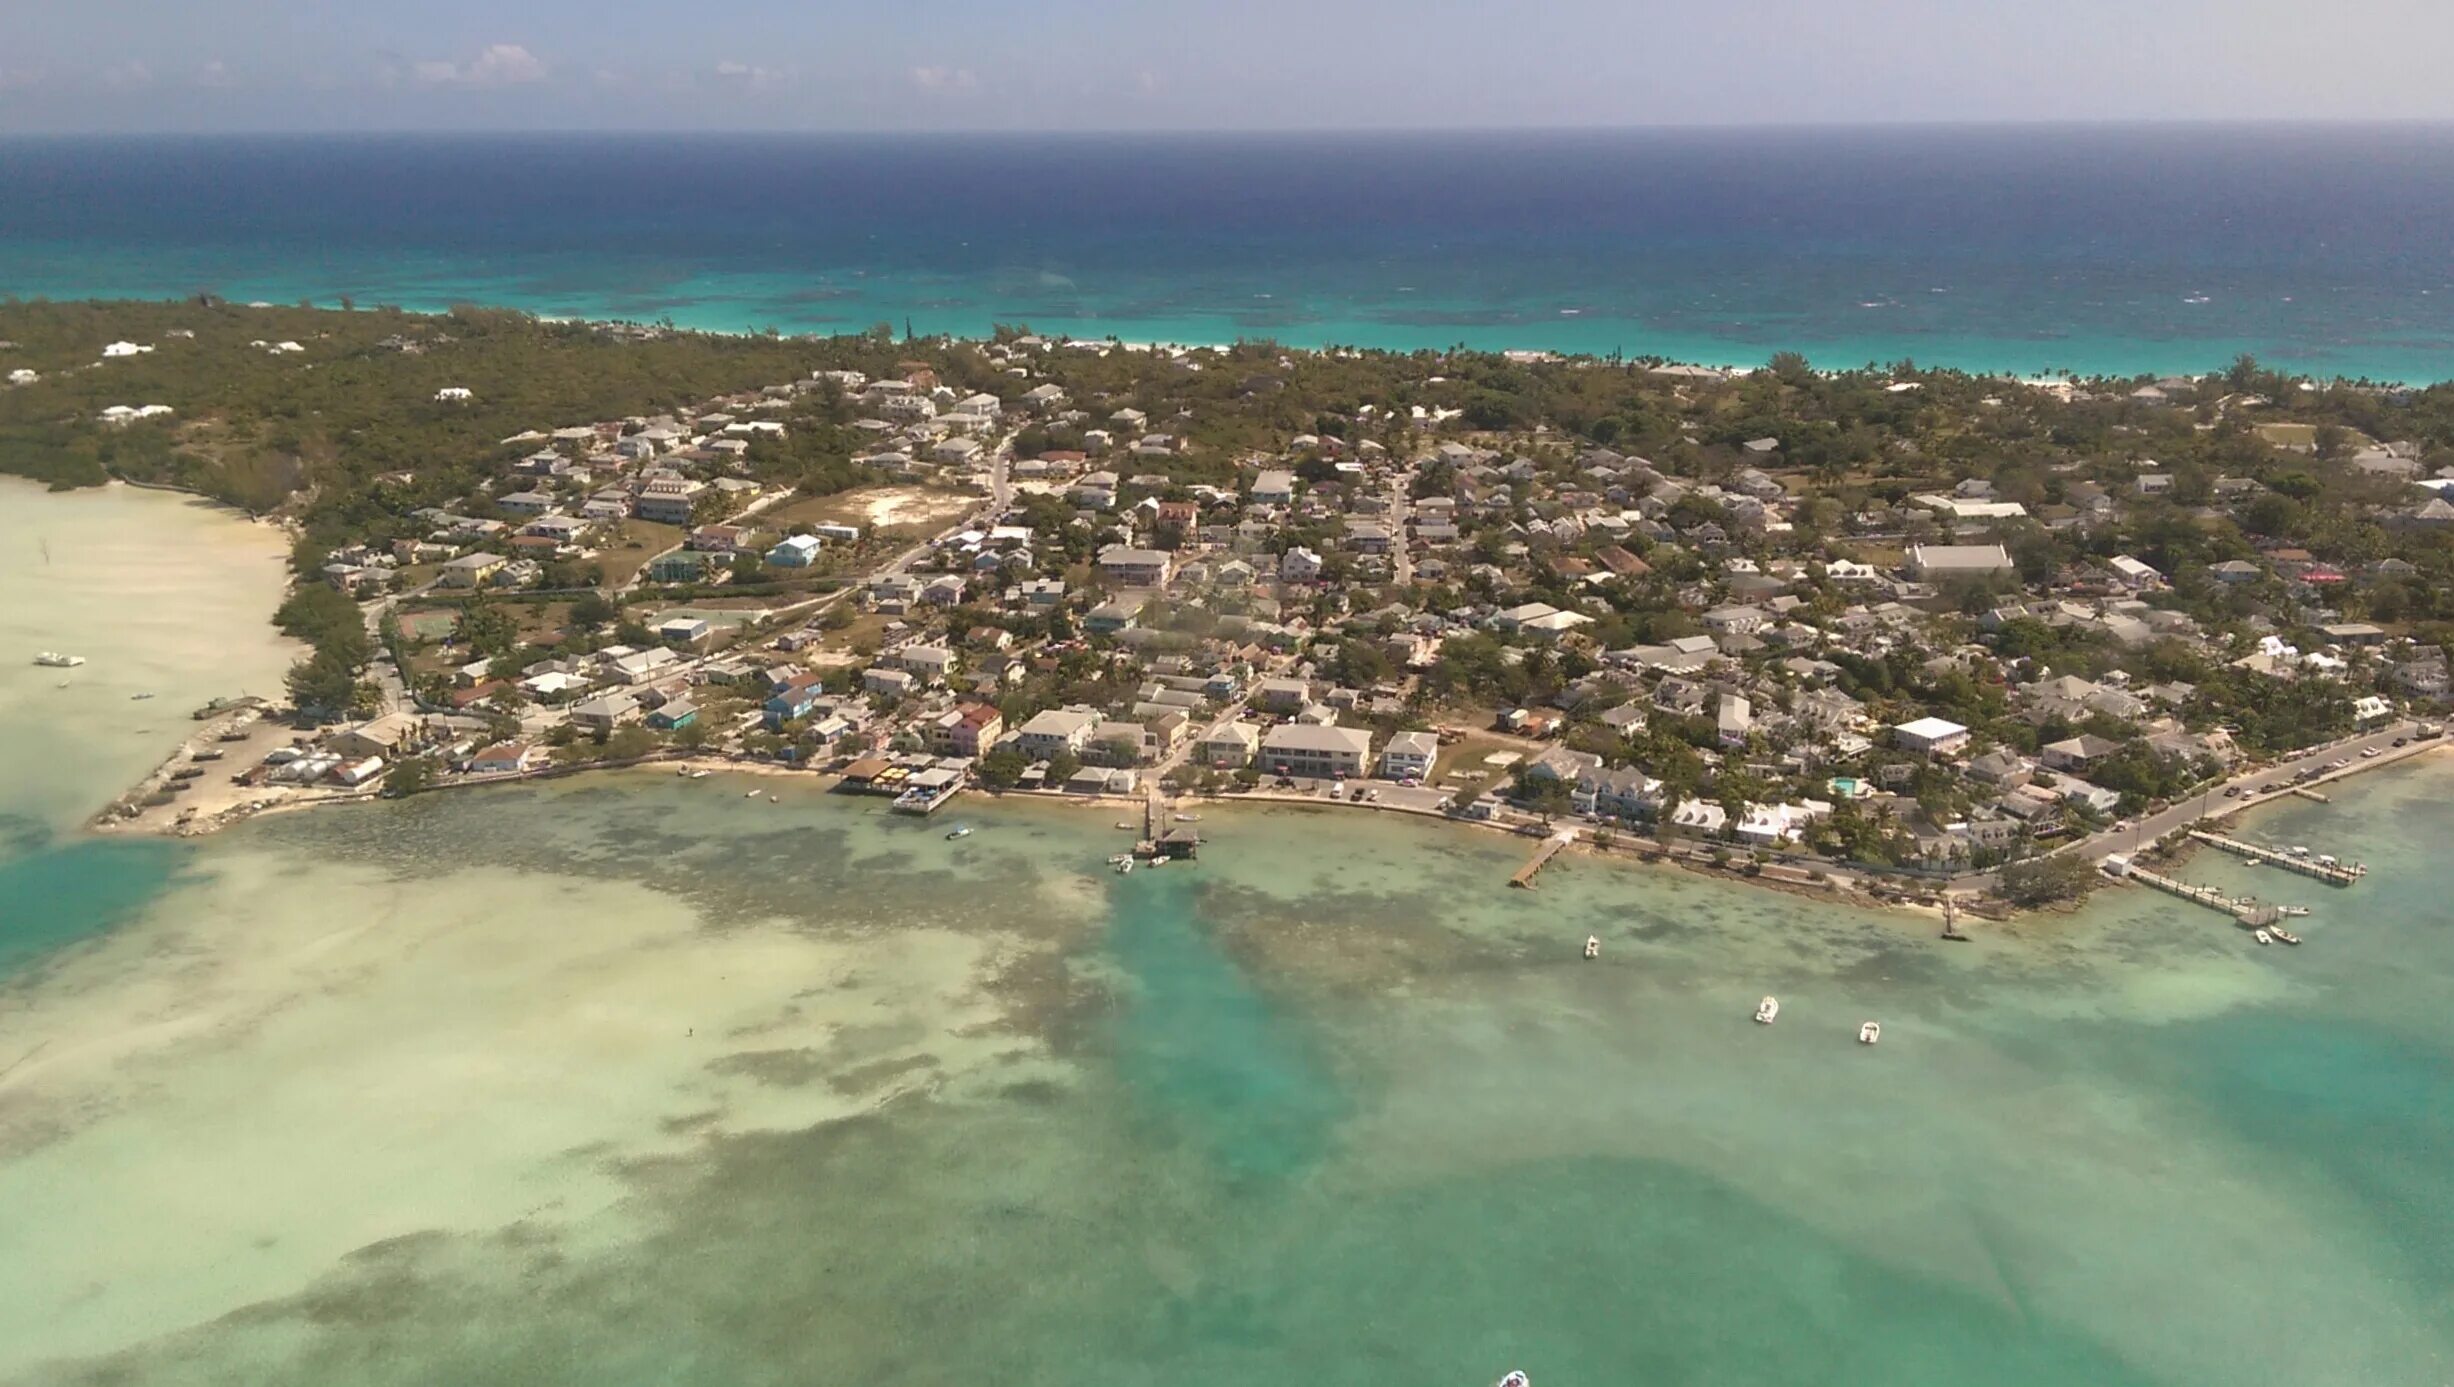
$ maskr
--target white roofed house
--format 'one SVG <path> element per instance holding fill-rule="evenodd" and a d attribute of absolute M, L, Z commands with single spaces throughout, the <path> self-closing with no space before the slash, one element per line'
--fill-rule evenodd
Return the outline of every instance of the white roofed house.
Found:
<path fill-rule="evenodd" d="M 1965 747 L 1970 737 L 1970 730 L 1964 726 L 1938 717 L 1928 716 L 1893 728 L 1895 744 L 1905 750 L 1928 756 L 1951 755 Z"/>
<path fill-rule="evenodd" d="M 1120 587 L 1135 588 L 1164 588 L 1173 574 L 1174 557 L 1164 551 L 1111 546 L 1098 554 L 1098 566 L 1103 577 Z"/>
<path fill-rule="evenodd" d="M 1270 773 L 1309 778 L 1358 778 L 1365 774 L 1371 758 L 1371 735 L 1366 729 L 1291 723 L 1271 728 L 1262 739 L 1259 759 L 1262 769 Z"/>
<path fill-rule="evenodd" d="M 1046 760 L 1061 752 L 1071 754 L 1080 753 L 1101 721 L 1101 716 L 1095 711 L 1084 708 L 1049 709 L 1036 714 L 1022 724 L 1017 733 L 1019 749 L 1033 760 Z"/>
<path fill-rule="evenodd" d="M 1261 742 L 1261 729 L 1249 723 L 1229 722 L 1214 729 L 1203 737 L 1197 751 L 1204 764 L 1217 769 L 1239 769 L 1251 765 Z"/>
<path fill-rule="evenodd" d="M 1910 548 L 1907 557 L 1907 569 L 1912 577 L 1929 581 L 1979 577 L 2013 571 L 2015 567 L 2006 549 L 2000 544 L 1975 545 L 1917 545 Z"/>
<path fill-rule="evenodd" d="M 1381 761 L 1381 775 L 1390 780 L 1429 779 L 1439 751 L 1437 736 L 1420 730 L 1394 733 L 1383 750 Z"/>

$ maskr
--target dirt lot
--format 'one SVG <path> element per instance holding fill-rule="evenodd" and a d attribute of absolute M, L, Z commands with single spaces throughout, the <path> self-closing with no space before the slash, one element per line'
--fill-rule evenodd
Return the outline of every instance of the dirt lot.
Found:
<path fill-rule="evenodd" d="M 980 504 L 979 495 L 911 486 L 860 488 L 828 496 L 796 498 L 761 513 L 756 520 L 764 528 L 782 533 L 795 524 L 839 523 L 860 526 L 865 531 L 888 529 L 932 532 L 945 527 Z"/>

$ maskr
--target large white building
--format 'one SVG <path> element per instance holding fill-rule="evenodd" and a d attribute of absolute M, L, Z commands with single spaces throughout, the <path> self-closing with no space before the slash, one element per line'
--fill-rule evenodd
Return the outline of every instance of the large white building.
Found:
<path fill-rule="evenodd" d="M 1258 763 L 1267 772 L 1310 778 L 1361 777 L 1370 763 L 1371 737 L 1367 729 L 1291 724 L 1272 727 L 1263 738 Z"/>

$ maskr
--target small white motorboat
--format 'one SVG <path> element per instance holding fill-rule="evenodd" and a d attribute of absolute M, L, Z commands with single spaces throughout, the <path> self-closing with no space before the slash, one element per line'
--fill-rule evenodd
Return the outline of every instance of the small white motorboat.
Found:
<path fill-rule="evenodd" d="M 1134 869 L 1134 862 L 1129 858 L 1115 862 L 1115 872 L 1120 875 L 1128 874 Z"/>
<path fill-rule="evenodd" d="M 1589 935 L 1583 947 L 1583 957 L 1587 960 L 1598 959 L 1601 951 L 1601 943 L 1597 936 Z"/>
<path fill-rule="evenodd" d="M 2271 926 L 2268 931 L 2274 939 L 2287 945 L 2296 946 L 2302 942 L 2298 935 L 2280 926 Z"/>
<path fill-rule="evenodd" d="M 958 825 L 950 830 L 944 835 L 947 841 L 954 841 L 970 836 L 974 830 L 970 825 Z"/>
<path fill-rule="evenodd" d="M 1863 1023 L 1859 1029 L 1857 1039 L 1862 1045 L 1873 1045 L 1878 1043 L 1880 1038 L 1880 1026 L 1878 1021 L 1869 1020 Z"/>
<path fill-rule="evenodd" d="M 2261 928 L 2253 932 L 2253 937 L 2256 943 L 2262 946 L 2272 944 L 2273 936 L 2269 930 Z"/>
<path fill-rule="evenodd" d="M 745 792 L 744 799 L 755 799 L 759 793 L 754 789 Z"/>
<path fill-rule="evenodd" d="M 144 692 L 139 692 L 131 695 L 131 700 L 139 701 L 151 699 L 155 696 L 153 692 L 148 691 Z"/>
<path fill-rule="evenodd" d="M 1761 999 L 1754 1013 L 1753 1019 L 1760 1024 L 1770 1025 L 1777 1019 L 1779 1005 L 1775 997 L 1768 995 Z"/>
<path fill-rule="evenodd" d="M 709 770 L 702 768 L 688 771 L 688 778 L 695 781 L 707 778 L 713 773 Z"/>
<path fill-rule="evenodd" d="M 1520 1370 L 1512 1370 L 1500 1379 L 1495 1387 L 1530 1387 L 1530 1379 L 1527 1374 Z"/>
<path fill-rule="evenodd" d="M 44 650 L 35 657 L 34 663 L 39 666 L 54 668 L 72 668 L 81 666 L 87 663 L 85 657 Z"/>

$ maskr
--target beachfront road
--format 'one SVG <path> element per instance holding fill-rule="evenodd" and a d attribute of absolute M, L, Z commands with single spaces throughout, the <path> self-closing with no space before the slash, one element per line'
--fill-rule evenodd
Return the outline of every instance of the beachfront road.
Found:
<path fill-rule="evenodd" d="M 2439 740 L 2418 740 L 2417 722 L 2400 722 L 2314 749 L 2255 771 L 2241 773 L 2167 809 L 2106 829 L 2065 849 L 2097 862 L 2116 853 L 2136 852 L 2165 835 L 2210 816 L 2224 814 L 2288 794 L 2295 785 L 2314 786 L 2419 753 L 2442 744 Z M 2306 771 L 2318 772 L 2306 781 L 2297 779 Z M 2407 740 L 2403 748 L 2392 745 L 2398 737 Z M 2239 789 L 2240 794 L 2227 798 L 2227 789 Z M 2363 756 L 2371 748 L 2380 753 L 2375 757 Z"/>

